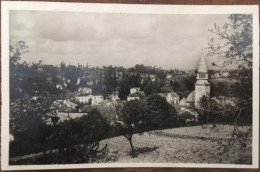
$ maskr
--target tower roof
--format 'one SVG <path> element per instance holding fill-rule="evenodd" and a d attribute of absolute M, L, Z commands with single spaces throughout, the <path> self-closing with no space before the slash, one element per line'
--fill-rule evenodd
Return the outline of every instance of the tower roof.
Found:
<path fill-rule="evenodd" d="M 198 72 L 205 73 L 209 72 L 208 71 L 206 62 L 203 56 L 202 55 L 198 68 Z"/>

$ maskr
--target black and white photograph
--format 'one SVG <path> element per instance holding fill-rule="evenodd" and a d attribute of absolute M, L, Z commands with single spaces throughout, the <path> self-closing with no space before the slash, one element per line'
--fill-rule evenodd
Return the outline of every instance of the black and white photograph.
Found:
<path fill-rule="evenodd" d="M 207 6 L 139 5 L 70 3 L 2 2 L 2 36 L 1 75 L 2 105 L 1 119 L 2 145 L 2 170 L 111 167 L 181 167 L 258 168 L 259 102 L 259 29 L 258 6 L 251 5 L 237 6 Z"/>

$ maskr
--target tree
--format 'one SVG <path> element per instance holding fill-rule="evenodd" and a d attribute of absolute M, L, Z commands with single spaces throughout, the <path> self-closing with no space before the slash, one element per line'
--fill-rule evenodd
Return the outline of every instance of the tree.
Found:
<path fill-rule="evenodd" d="M 12 102 L 10 108 L 10 134 L 14 135 L 15 141 L 10 144 L 10 155 L 13 156 L 23 155 L 42 151 L 44 148 L 44 144 L 40 138 L 45 134 L 41 131 L 47 128 L 45 124 L 42 119 L 48 111 L 49 113 L 49 109 L 55 97 L 41 95 L 36 101 L 25 97 L 22 99 L 18 99 Z"/>
<path fill-rule="evenodd" d="M 135 67 L 135 71 L 138 73 L 145 73 L 146 69 L 146 68 L 147 67 L 142 64 L 136 64 Z"/>
<path fill-rule="evenodd" d="M 147 96 L 148 95 L 149 95 L 153 93 L 159 93 L 161 91 L 161 87 L 160 83 L 156 80 L 157 81 L 152 82 L 154 81 L 148 81 L 146 85 L 143 89 L 143 90 Z"/>
<path fill-rule="evenodd" d="M 248 122 L 252 118 L 252 114 L 247 114 L 244 112 L 252 112 L 252 68 L 253 56 L 252 47 L 253 39 L 252 14 L 233 14 L 229 16 L 229 23 L 226 23 L 221 27 L 215 24 L 214 29 L 208 30 L 216 36 L 210 39 L 208 46 L 208 56 L 217 56 L 220 60 L 219 64 L 213 63 L 214 66 L 218 66 L 222 69 L 230 65 L 237 65 L 237 80 L 239 81 L 234 87 L 233 85 L 234 90 L 238 90 L 235 94 L 237 98 L 236 107 L 237 117 L 234 122 L 236 124 L 237 120 L 242 116 L 247 116 L 244 118 L 248 118 Z"/>
<path fill-rule="evenodd" d="M 18 63 L 21 59 L 21 55 L 25 53 L 29 52 L 28 49 L 28 47 L 24 41 L 20 41 L 13 43 L 10 41 L 9 47 L 9 51 L 10 65 L 13 65 Z"/>
<path fill-rule="evenodd" d="M 77 67 L 72 65 L 68 65 L 66 68 L 65 73 L 65 78 L 66 78 L 70 80 L 70 84 L 69 82 L 68 87 L 71 91 L 73 91 L 77 90 L 77 85 L 76 87 L 77 79 L 80 75 L 80 71 Z"/>
<path fill-rule="evenodd" d="M 158 95 L 154 95 L 152 94 L 145 99 L 145 106 L 144 123 L 144 127 L 149 130 L 150 129 L 156 129 L 163 128 L 167 127 L 171 125 L 170 123 L 174 115 L 178 114 L 177 113 L 172 106 L 168 103 L 164 97 Z"/>
<path fill-rule="evenodd" d="M 172 87 L 174 86 L 174 83 L 171 78 L 170 82 L 169 86 L 170 84 L 170 87 Z"/>
<path fill-rule="evenodd" d="M 183 77 L 183 81 L 185 85 L 188 90 L 194 90 L 195 88 L 196 77 L 194 76 L 189 76 L 184 78 Z"/>
<path fill-rule="evenodd" d="M 105 67 L 105 70 L 104 75 L 105 73 L 104 80 L 104 84 L 106 88 L 104 91 L 104 94 L 110 94 L 115 90 L 118 85 L 116 78 L 116 72 L 115 68 L 111 67 L 113 66 L 107 66 L 109 67 Z"/>
<path fill-rule="evenodd" d="M 126 100 L 128 95 L 129 95 L 130 91 L 130 87 L 129 84 L 130 86 L 130 81 L 128 77 L 126 79 L 125 77 L 122 81 L 121 79 L 119 91 L 119 98 L 122 100 Z"/>
<path fill-rule="evenodd" d="M 22 96 L 21 93 L 16 91 L 16 88 L 19 88 L 20 84 L 21 86 L 20 75 L 21 75 L 20 72 L 27 72 L 28 70 L 28 64 L 25 62 L 21 64 L 20 63 L 22 54 L 24 54 L 28 52 L 28 47 L 24 41 L 19 41 L 14 43 L 10 41 L 9 44 L 9 57 L 10 75 L 10 97 L 11 99 L 16 98 L 18 98 Z"/>
<path fill-rule="evenodd" d="M 173 84 L 173 89 L 176 90 L 180 87 L 178 82 L 176 81 L 174 81 Z"/>
<path fill-rule="evenodd" d="M 222 119 L 222 114 L 221 107 L 218 107 L 217 103 L 209 97 L 207 96 L 203 96 L 200 100 L 198 112 L 199 112 L 199 115 L 198 120 L 203 124 L 212 124 L 213 127 L 216 127 L 216 124 L 223 121 L 219 121 Z"/>
<path fill-rule="evenodd" d="M 228 96 L 227 93 L 227 84 L 226 84 L 222 82 L 218 82 L 216 83 L 211 83 L 211 95 L 214 96 Z"/>
<path fill-rule="evenodd" d="M 134 158 L 136 156 L 135 151 L 135 149 L 132 142 L 132 138 L 134 133 L 142 131 L 143 118 L 144 112 L 144 105 L 142 101 L 143 100 L 133 100 L 128 102 L 126 102 L 123 106 L 117 106 L 117 113 L 120 119 L 121 119 L 123 123 L 124 124 L 120 125 L 120 132 L 129 142 L 131 149 L 131 156 Z"/>
<path fill-rule="evenodd" d="M 131 87 L 140 87 L 141 83 L 140 82 L 141 78 L 140 80 L 140 75 L 138 74 L 134 75 L 133 74 L 130 78 L 131 82 Z"/>
<path fill-rule="evenodd" d="M 166 78 L 166 75 L 164 71 L 163 70 L 159 70 L 157 74 L 158 78 L 161 79 L 161 80 Z"/>
<path fill-rule="evenodd" d="M 221 59 L 222 59 L 221 67 L 225 67 L 234 63 L 239 65 L 239 68 L 252 68 L 252 44 L 253 40 L 252 15 L 250 14 L 233 14 L 229 16 L 230 22 L 225 24 L 221 27 L 216 24 L 214 25 L 214 29 L 208 30 L 216 36 L 210 39 L 208 50 L 208 56 L 216 56 Z"/>
<path fill-rule="evenodd" d="M 61 62 L 60 65 L 60 70 L 61 72 L 65 72 L 66 68 L 66 66 L 65 62 Z"/>

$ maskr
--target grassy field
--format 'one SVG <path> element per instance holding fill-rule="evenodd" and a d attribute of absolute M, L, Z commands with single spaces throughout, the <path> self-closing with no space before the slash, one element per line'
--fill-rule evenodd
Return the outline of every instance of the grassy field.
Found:
<path fill-rule="evenodd" d="M 133 143 L 138 153 L 137 158 L 131 158 L 129 154 L 130 150 L 129 142 L 123 136 L 102 140 L 101 145 L 108 144 L 109 152 L 106 158 L 98 160 L 101 162 L 118 162 L 122 163 L 129 162 L 137 162 L 135 163 L 144 162 L 169 163 L 212 163 L 235 164 L 251 164 L 252 152 L 251 140 L 241 145 L 236 142 L 230 146 L 226 146 L 233 130 L 233 126 L 223 125 L 213 129 L 209 126 L 203 128 L 200 126 L 184 127 L 172 129 L 158 130 L 157 132 L 179 135 L 181 137 L 174 138 L 153 134 L 157 131 L 150 132 L 146 132 L 141 135 L 137 134 L 133 135 Z M 192 138 L 195 136 L 213 138 L 226 138 L 221 141 L 213 141 L 209 139 L 204 139 Z M 238 129 L 243 133 L 247 132 L 250 127 L 239 127 Z M 193 136 L 189 139 L 185 137 L 180 139 L 183 135 L 188 136 Z"/>

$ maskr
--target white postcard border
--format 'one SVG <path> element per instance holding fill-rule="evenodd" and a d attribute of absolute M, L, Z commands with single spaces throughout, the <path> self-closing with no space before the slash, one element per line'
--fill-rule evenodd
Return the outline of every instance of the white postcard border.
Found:
<path fill-rule="evenodd" d="M 45 169 L 63 169 L 86 168 L 108 168 L 131 167 L 180 167 L 211 168 L 258 168 L 259 136 L 259 18 L 258 5 L 224 5 L 220 6 L 216 5 L 145 5 L 123 4 L 107 4 L 85 3 L 75 3 L 53 2 L 28 2 L 14 1 L 12 2 L 2 1 L 1 11 L 1 27 L 2 37 L 1 44 L 2 48 L 1 57 L 1 78 L 2 82 L 1 87 L 2 102 L 1 117 L 2 115 L 1 124 L 1 170 L 22 170 Z M 85 12 L 108 13 L 120 13 L 159 14 L 227 14 L 242 13 L 253 14 L 253 92 L 253 134 L 252 157 L 253 158 L 252 165 L 219 164 L 179 163 L 112 163 L 90 164 L 68 164 L 46 165 L 8 165 L 9 157 L 9 90 L 9 61 L 7 57 L 9 57 L 9 10 L 35 10 L 48 11 Z"/>

